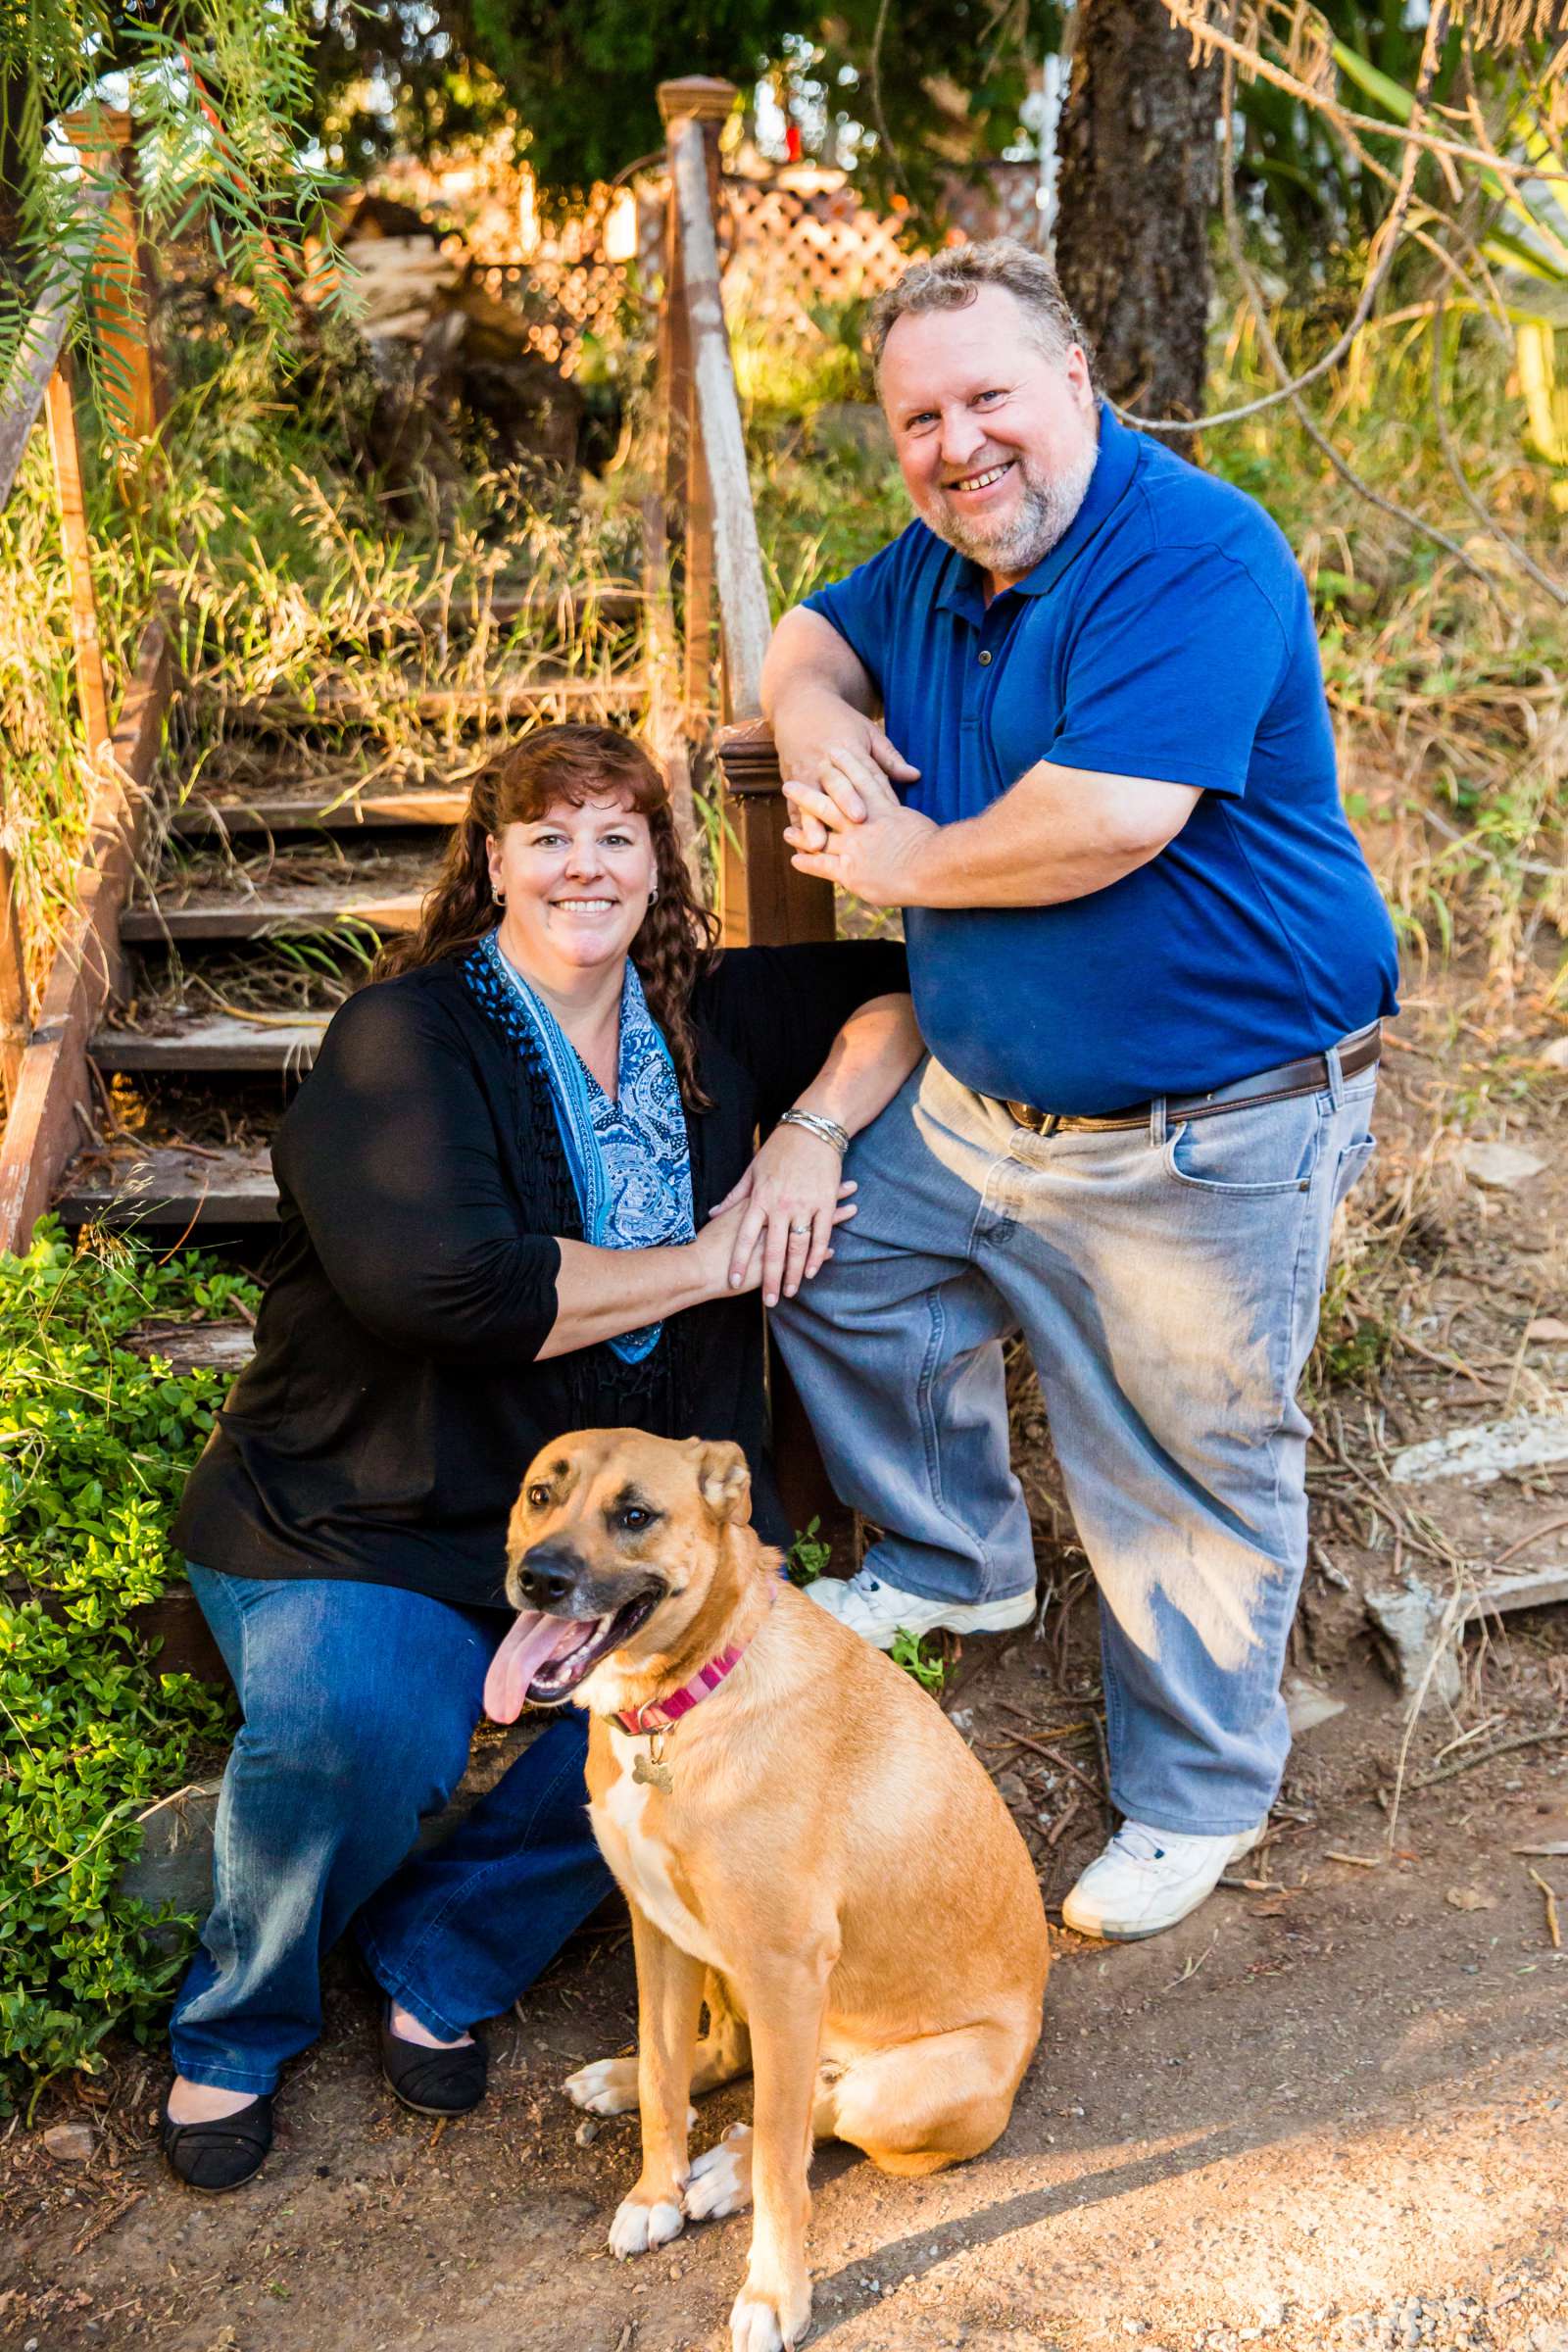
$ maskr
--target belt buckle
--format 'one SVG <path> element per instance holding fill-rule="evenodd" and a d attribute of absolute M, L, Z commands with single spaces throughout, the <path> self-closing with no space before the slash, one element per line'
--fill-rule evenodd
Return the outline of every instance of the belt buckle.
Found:
<path fill-rule="evenodd" d="M 1060 1114 L 1049 1113 L 1032 1104 L 1008 1099 L 1004 1104 L 1014 1124 L 1027 1132 L 1048 1138 L 1054 1134 L 1060 1123 Z"/>

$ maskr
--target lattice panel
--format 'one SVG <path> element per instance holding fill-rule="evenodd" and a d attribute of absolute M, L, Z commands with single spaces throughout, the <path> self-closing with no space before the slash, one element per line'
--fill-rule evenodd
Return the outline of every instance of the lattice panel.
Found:
<path fill-rule="evenodd" d="M 809 183 L 726 176 L 718 231 L 726 301 L 732 318 L 761 318 L 799 331 L 809 327 L 811 308 L 869 298 L 896 280 L 914 255 L 899 242 L 899 220 L 867 210 L 842 175 L 819 173 Z M 563 222 L 528 262 L 484 264 L 475 271 L 487 291 L 521 307 L 530 320 L 530 345 L 570 374 L 583 334 L 609 334 L 635 292 L 652 305 L 661 278 L 665 181 L 648 176 L 637 184 L 636 264 L 608 261 L 601 246 L 608 210 L 602 202 Z M 956 242 L 1008 233 L 1033 246 L 1042 239 L 1036 166 L 1023 163 L 996 165 L 977 188 L 955 183 L 946 196 Z"/>
<path fill-rule="evenodd" d="M 808 324 L 810 308 L 873 296 L 901 275 L 910 257 L 898 241 L 898 222 L 877 217 L 857 204 L 848 187 L 804 192 L 786 185 L 731 180 L 724 187 L 733 225 L 732 249 L 724 288 L 735 315 L 758 315 L 799 327 Z"/>

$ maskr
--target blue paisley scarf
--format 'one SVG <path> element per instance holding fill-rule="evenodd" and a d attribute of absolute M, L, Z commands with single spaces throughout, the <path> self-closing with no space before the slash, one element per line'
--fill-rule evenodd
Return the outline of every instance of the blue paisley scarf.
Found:
<path fill-rule="evenodd" d="M 648 1008 L 638 973 L 628 958 L 621 997 L 616 1099 L 612 1102 L 544 1003 L 500 949 L 497 931 L 490 932 L 475 951 L 522 1015 L 542 1059 L 587 1243 L 612 1250 L 690 1243 L 695 1237 L 689 1143 L 678 1084 L 667 1047 Z M 635 1364 L 651 1354 L 662 1337 L 662 1321 L 612 1338 L 607 1345 L 623 1361 Z"/>

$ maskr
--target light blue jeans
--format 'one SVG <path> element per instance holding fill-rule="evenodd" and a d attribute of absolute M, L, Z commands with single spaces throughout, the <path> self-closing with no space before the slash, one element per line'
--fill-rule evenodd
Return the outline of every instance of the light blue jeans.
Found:
<path fill-rule="evenodd" d="M 1138 1131 L 1031 1133 L 929 1059 L 849 1152 L 858 1213 L 835 1235 L 835 1259 L 772 1319 L 839 1495 L 883 1531 L 866 1564 L 892 1587 L 931 1598 L 977 1602 L 1034 1590 L 1035 1562 L 1023 1494 L 1009 1464 L 1002 1340 L 1021 1329 L 1037 1368 L 1069 1503 L 1099 1587 L 1112 1799 L 1122 1813 L 1173 1834 L 1238 1834 L 1260 1822 L 1277 1792 L 1290 1740 L 1279 1681 L 1306 1555 L 1305 1420 L 1295 1395 L 1316 1333 L 1334 1211 L 1370 1157 L 1375 1069 L 1345 1082 L 1335 1053 L 1324 1092 L 1176 1124 L 1159 1103 Z"/>

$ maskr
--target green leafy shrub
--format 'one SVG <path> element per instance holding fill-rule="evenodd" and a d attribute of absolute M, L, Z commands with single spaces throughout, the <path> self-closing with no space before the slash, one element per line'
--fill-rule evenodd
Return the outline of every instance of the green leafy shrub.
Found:
<path fill-rule="evenodd" d="M 143 1840 L 140 1815 L 213 1761 L 228 1723 L 222 1698 L 190 1675 L 159 1672 L 154 1643 L 135 1634 L 126 1611 L 160 1596 L 181 1570 L 167 1538 L 185 1473 L 201 1449 L 227 1383 L 214 1370 L 174 1376 L 163 1357 L 142 1358 L 125 1342 L 138 1323 L 218 1319 L 256 1299 L 254 1285 L 194 1251 L 166 1262 L 118 1243 L 75 1253 L 49 1220 L 26 1257 L 0 1257 L 0 2114 L 67 2070 L 95 2071 L 101 2039 L 118 2027 L 144 2036 L 152 2028 L 187 1951 L 192 1925 L 127 1897 L 117 1882 Z"/>
<path fill-rule="evenodd" d="M 927 1647 L 927 1637 L 916 1635 L 907 1629 L 900 1628 L 896 1633 L 890 1653 L 893 1663 L 906 1673 L 923 1689 L 933 1693 L 940 1693 L 946 1683 L 948 1667 L 939 1647 Z"/>

